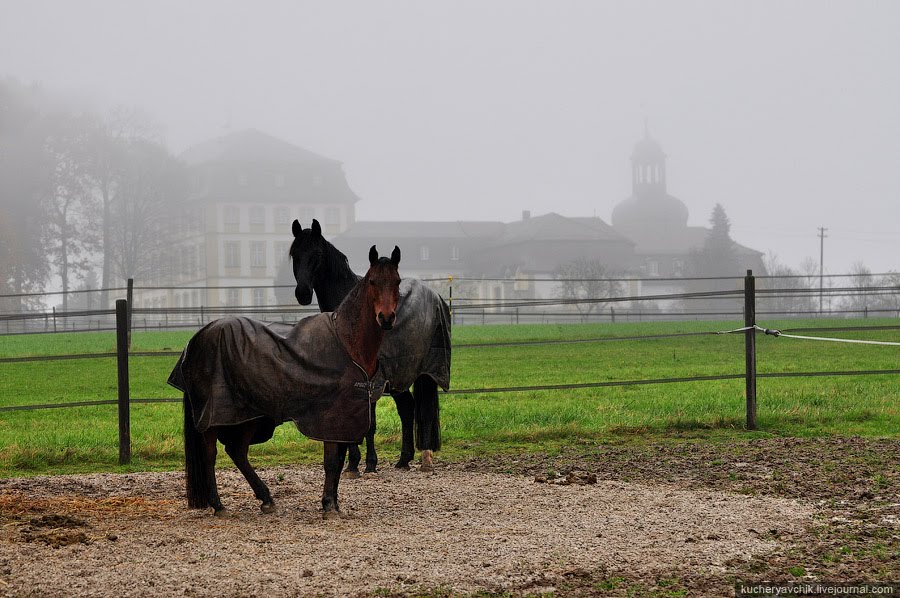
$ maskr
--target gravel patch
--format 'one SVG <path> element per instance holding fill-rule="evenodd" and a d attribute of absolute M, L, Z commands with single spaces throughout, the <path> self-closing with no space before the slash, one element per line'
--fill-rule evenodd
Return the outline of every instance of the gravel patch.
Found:
<path fill-rule="evenodd" d="M 260 472 L 272 489 L 278 511 L 264 516 L 241 474 L 227 468 L 219 472 L 220 492 L 230 515 L 221 517 L 185 508 L 182 473 L 103 474 L 0 479 L 0 595 L 74 595 L 109 596 L 168 595 L 365 595 L 377 592 L 404 593 L 440 588 L 459 592 L 516 590 L 543 591 L 581 571 L 626 571 L 635 575 L 676 568 L 714 575 L 735 559 L 751 559 L 783 547 L 809 526 L 815 509 L 796 500 L 605 480 L 596 483 L 561 485 L 536 482 L 532 476 L 465 471 L 450 465 L 433 475 L 391 469 L 341 483 L 342 519 L 324 522 L 318 510 L 323 475 L 319 467 L 270 468 Z"/>

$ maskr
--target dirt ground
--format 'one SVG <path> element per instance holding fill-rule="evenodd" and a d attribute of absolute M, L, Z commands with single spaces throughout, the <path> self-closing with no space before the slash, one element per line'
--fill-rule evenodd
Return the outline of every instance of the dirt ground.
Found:
<path fill-rule="evenodd" d="M 552 592 L 564 595 L 733 595 L 734 580 L 828 579 L 881 581 L 900 578 L 898 472 L 900 442 L 849 440 L 826 441 L 770 440 L 719 446 L 695 442 L 633 446 L 584 446 L 561 455 L 503 456 L 441 465 L 434 475 L 385 467 L 381 473 L 341 482 L 342 519 L 324 522 L 318 510 L 323 473 L 316 466 L 262 469 L 279 508 L 275 514 L 263 515 L 244 480 L 232 468 L 220 471 L 220 490 L 230 515 L 221 517 L 185 508 L 182 473 L 106 474 L 0 479 L 0 594 L 56 596 L 221 595 L 445 595 L 474 592 L 524 594 Z"/>

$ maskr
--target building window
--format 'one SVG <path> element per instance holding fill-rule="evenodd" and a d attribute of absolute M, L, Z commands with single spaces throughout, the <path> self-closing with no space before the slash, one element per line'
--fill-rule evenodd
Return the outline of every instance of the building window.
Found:
<path fill-rule="evenodd" d="M 646 266 L 647 274 L 651 276 L 659 276 L 659 266 L 658 261 L 654 260 L 647 260 Z"/>
<path fill-rule="evenodd" d="M 341 217 L 340 209 L 335 207 L 328 207 L 325 212 L 325 231 L 329 234 L 335 234 L 340 232 L 340 215 Z"/>
<path fill-rule="evenodd" d="M 428 261 L 429 259 L 429 247 L 424 245 L 420 247 L 420 260 L 423 261 Z"/>
<path fill-rule="evenodd" d="M 240 268 L 240 242 L 236 241 L 226 241 L 224 245 L 225 268 Z"/>
<path fill-rule="evenodd" d="M 290 223 L 290 217 L 288 207 L 280 206 L 275 208 L 274 215 L 275 223 L 279 225 L 284 225 Z"/>
<path fill-rule="evenodd" d="M 322 186 L 323 181 L 323 177 L 320 175 L 314 175 L 312 178 L 312 183 L 314 187 L 318 187 Z"/>
<path fill-rule="evenodd" d="M 264 207 L 258 206 L 254 206 L 249 209 L 249 220 L 250 224 L 257 225 L 264 224 L 265 220 L 265 211 Z"/>
<path fill-rule="evenodd" d="M 259 242 L 255 241 L 250 243 L 250 247 L 251 267 L 256 268 L 262 268 L 266 266 L 266 246 L 265 242 Z"/>
<path fill-rule="evenodd" d="M 266 289 L 262 288 L 254 288 L 253 291 L 253 305 L 258 306 L 263 306 L 267 304 L 266 297 Z"/>
<path fill-rule="evenodd" d="M 246 173 L 244 172 L 239 172 L 238 175 L 238 184 L 243 187 L 247 186 L 248 182 L 248 177 Z"/>
<path fill-rule="evenodd" d="M 225 224 L 239 224 L 239 207 L 231 205 L 226 205 L 223 209 L 223 219 Z"/>
<path fill-rule="evenodd" d="M 672 265 L 673 271 L 673 275 L 678 277 L 683 276 L 684 272 L 684 265 L 685 263 L 683 259 L 673 259 Z"/>
<path fill-rule="evenodd" d="M 278 188 L 283 188 L 285 185 L 285 178 L 284 174 L 279 173 L 275 175 L 275 187 Z"/>
<path fill-rule="evenodd" d="M 233 307 L 239 306 L 241 303 L 241 289 L 233 289 L 226 289 L 226 306 Z"/>
<path fill-rule="evenodd" d="M 290 242 L 279 241 L 274 244 L 275 262 L 280 263 L 288 257 L 289 252 L 291 244 Z"/>
<path fill-rule="evenodd" d="M 456 261 L 460 260 L 459 259 L 459 247 L 457 246 L 452 246 L 451 251 L 451 260 Z"/>

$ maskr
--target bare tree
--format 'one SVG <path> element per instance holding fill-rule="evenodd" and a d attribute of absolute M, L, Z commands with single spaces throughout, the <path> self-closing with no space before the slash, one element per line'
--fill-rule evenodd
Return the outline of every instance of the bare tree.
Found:
<path fill-rule="evenodd" d="M 41 104 L 44 100 L 39 89 L 24 87 L 13 80 L 0 80 L 0 294 L 20 295 L 40 290 L 49 275 L 49 264 L 47 259 L 45 226 L 40 199 L 44 186 L 42 178 L 47 169 L 48 158 L 45 151 Z M 19 296 L 0 299 L 3 311 L 18 311 L 37 304 L 36 300 Z"/>
<path fill-rule="evenodd" d="M 895 317 L 900 317 L 900 273 L 894 272 L 890 272 L 879 280 L 878 286 L 885 287 L 892 287 L 893 290 L 880 296 L 878 306 L 882 310 L 892 310 Z"/>
<path fill-rule="evenodd" d="M 100 305 L 108 306 L 108 289 L 111 285 L 114 256 L 113 227 L 114 222 L 113 205 L 127 170 L 129 155 L 129 146 L 139 140 L 159 141 L 158 128 L 152 124 L 149 119 L 135 109 L 121 106 L 113 109 L 105 116 L 94 118 L 91 132 L 89 162 L 89 174 L 100 205 L 102 228 L 100 242 L 102 259 L 100 289 L 102 289 Z"/>
<path fill-rule="evenodd" d="M 559 294 L 561 298 L 573 301 L 579 312 L 585 315 L 589 315 L 595 311 L 601 313 L 607 304 L 584 300 L 597 299 L 603 299 L 620 296 L 622 292 L 622 285 L 619 281 L 610 280 L 613 276 L 604 264 L 599 261 L 581 257 L 557 267 L 554 276 L 560 281 Z"/>
<path fill-rule="evenodd" d="M 779 261 L 777 255 L 770 252 L 764 259 L 765 268 L 770 278 L 760 279 L 758 285 L 761 290 L 776 290 L 776 294 L 761 294 L 759 298 L 760 311 L 770 311 L 779 314 L 797 313 L 814 310 L 813 298 L 810 294 L 810 286 L 808 278 Z"/>
<path fill-rule="evenodd" d="M 86 129 L 81 119 L 67 115 L 58 115 L 54 120 L 52 129 L 46 139 L 46 151 L 49 156 L 48 168 L 44 178 L 46 186 L 42 197 L 47 223 L 46 231 L 48 238 L 47 248 L 61 280 L 63 293 L 63 310 L 68 308 L 68 292 L 73 278 L 86 271 L 90 264 L 90 253 L 95 250 L 97 241 L 93 199 L 86 170 Z"/>
<path fill-rule="evenodd" d="M 136 139 L 128 144 L 123 163 L 118 175 L 118 180 L 110 210 L 111 221 L 109 250 L 114 273 L 122 279 L 137 278 L 148 280 L 158 280 L 167 266 L 172 262 L 170 239 L 174 220 L 173 214 L 186 193 L 186 177 L 182 165 L 160 144 L 144 139 Z"/>
<path fill-rule="evenodd" d="M 869 308 L 876 308 L 878 304 L 878 298 L 872 296 L 871 287 L 874 287 L 876 282 L 871 270 L 860 261 L 856 261 L 851 265 L 849 273 L 852 275 L 849 286 L 853 289 L 848 296 L 844 297 L 840 304 L 841 309 L 847 310 L 853 312 L 852 316 L 857 316 L 866 313 Z"/>

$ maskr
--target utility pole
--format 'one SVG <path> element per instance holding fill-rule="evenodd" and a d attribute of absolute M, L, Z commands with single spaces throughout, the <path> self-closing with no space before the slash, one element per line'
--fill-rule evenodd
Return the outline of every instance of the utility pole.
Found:
<path fill-rule="evenodd" d="M 824 239 L 827 235 L 824 234 L 828 229 L 824 227 L 819 227 L 820 249 L 820 264 L 819 297 L 819 309 L 820 315 L 823 311 L 823 289 L 824 269 L 823 265 L 824 251 Z"/>

